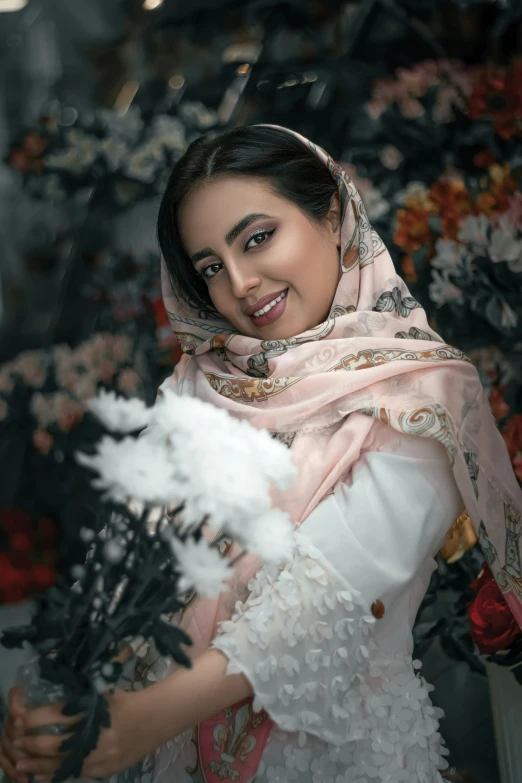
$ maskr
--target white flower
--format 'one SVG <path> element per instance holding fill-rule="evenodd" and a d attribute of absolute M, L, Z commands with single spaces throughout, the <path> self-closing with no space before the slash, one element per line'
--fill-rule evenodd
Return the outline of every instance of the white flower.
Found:
<path fill-rule="evenodd" d="M 154 181 L 159 166 L 157 160 L 150 153 L 151 151 L 145 147 L 140 148 L 131 155 L 125 168 L 124 173 L 131 178 L 143 182 L 150 183 Z"/>
<path fill-rule="evenodd" d="M 136 398 L 129 399 L 117 396 L 114 391 L 101 390 L 97 397 L 88 401 L 87 407 L 101 422 L 107 429 L 113 432 L 127 433 L 143 429 L 148 424 L 150 417 L 150 409 L 146 407 L 143 401 Z"/>
<path fill-rule="evenodd" d="M 108 109 L 100 110 L 98 115 L 105 123 L 110 136 L 114 136 L 129 140 L 133 140 L 137 138 L 144 125 L 139 108 L 131 105 L 123 115 L 116 111 Z"/>
<path fill-rule="evenodd" d="M 154 138 L 161 142 L 164 147 L 168 149 L 173 149 L 182 151 L 186 148 L 185 131 L 184 125 L 178 118 L 165 115 L 160 115 L 155 118 L 152 124 L 152 133 Z"/>
<path fill-rule="evenodd" d="M 46 163 L 48 167 L 53 168 L 66 169 L 76 174 L 80 174 L 94 162 L 99 153 L 100 142 L 96 137 L 87 135 L 76 129 L 71 129 L 65 135 L 66 141 L 68 145 L 63 151 L 50 155 L 46 159 Z"/>
<path fill-rule="evenodd" d="M 450 270 L 462 264 L 462 259 L 464 250 L 462 246 L 452 240 L 444 239 L 439 239 L 436 243 L 436 253 L 432 261 L 432 266 L 438 269 L 446 269 Z"/>
<path fill-rule="evenodd" d="M 128 146 L 124 142 L 113 137 L 108 137 L 101 142 L 100 149 L 106 160 L 109 168 L 113 171 L 115 171 L 121 167 L 129 154 Z"/>
<path fill-rule="evenodd" d="M 466 216 L 463 220 L 458 233 L 458 239 L 462 242 L 469 244 L 476 245 L 480 247 L 486 247 L 488 243 L 488 231 L 490 224 L 487 216 L 481 213 L 477 216 Z"/>
<path fill-rule="evenodd" d="M 462 290 L 448 279 L 448 271 L 444 270 L 440 272 L 433 268 L 432 273 L 433 279 L 429 286 L 429 296 L 438 308 L 449 302 L 462 302 Z"/>
<path fill-rule="evenodd" d="M 178 562 L 178 569 L 182 575 L 179 586 L 181 592 L 194 588 L 201 594 L 207 596 L 214 597 L 227 588 L 224 581 L 231 576 L 229 565 L 227 560 L 221 557 L 217 549 L 212 547 L 203 539 L 198 542 L 190 538 L 183 542 L 173 536 L 170 542 L 174 554 Z"/>
<path fill-rule="evenodd" d="M 117 502 L 124 502 L 131 498 L 140 500 L 147 504 L 173 506 L 178 504 L 183 495 L 183 488 L 175 481 L 174 468 L 169 459 L 169 454 L 163 445 L 152 443 L 148 439 L 127 437 L 119 442 L 106 435 L 97 445 L 97 453 L 93 455 L 77 453 L 77 459 L 79 463 L 99 473 L 100 477 L 93 480 L 93 487 L 105 491 L 107 497 Z"/>
<path fill-rule="evenodd" d="M 491 236 L 491 240 L 489 248 L 489 253 L 493 262 L 507 262 L 512 271 L 521 271 L 522 263 L 522 243 L 507 231 L 500 229 L 494 229 Z M 511 266 L 514 265 L 514 270 Z"/>
<path fill-rule="evenodd" d="M 248 545 L 248 549 L 256 553 L 266 563 L 274 563 L 279 564 L 283 561 L 288 561 L 294 553 L 296 544 L 294 534 L 294 529 L 287 514 L 279 509 L 272 509 L 264 515 L 253 520 L 248 526 L 247 530 L 242 529 L 241 519 L 236 526 L 229 522 L 226 526 L 231 535 L 240 539 L 245 538 Z"/>

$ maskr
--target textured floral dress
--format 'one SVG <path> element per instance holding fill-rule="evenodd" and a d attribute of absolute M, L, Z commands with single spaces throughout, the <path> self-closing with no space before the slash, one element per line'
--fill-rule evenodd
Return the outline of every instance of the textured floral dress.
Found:
<path fill-rule="evenodd" d="M 430 703 L 429 686 L 419 674 L 420 663 L 412 659 L 412 625 L 435 566 L 434 556 L 463 506 L 443 445 L 435 441 L 400 435 L 393 453 L 375 452 L 363 454 L 351 472 L 300 526 L 295 557 L 283 570 L 263 568 L 250 583 L 251 592 L 247 602 L 237 605 L 234 617 L 222 624 L 213 645 L 229 658 L 229 673 L 244 672 L 254 688 L 255 700 L 231 707 L 228 724 L 213 726 L 213 760 L 203 770 L 199 761 L 196 731 L 174 739 L 143 765 L 141 780 L 152 779 L 157 783 L 253 783 L 297 781 L 301 783 L 435 783 L 442 780 L 438 770 L 446 767 L 438 720 L 443 713 Z M 261 752 L 249 730 L 269 716 L 273 723 L 266 746 Z M 247 780 L 235 766 L 256 751 L 260 755 L 257 773 Z M 160 662 L 153 679 L 166 671 L 165 662 Z"/>

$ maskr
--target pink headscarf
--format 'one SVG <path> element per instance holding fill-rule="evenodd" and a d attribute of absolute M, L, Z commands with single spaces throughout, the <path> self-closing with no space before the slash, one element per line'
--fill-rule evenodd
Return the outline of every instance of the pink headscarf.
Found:
<path fill-rule="evenodd" d="M 296 526 L 300 524 L 353 466 L 363 451 L 386 448 L 393 451 L 394 432 L 436 439 L 444 445 L 461 495 L 489 564 L 517 621 L 522 627 L 522 578 L 520 545 L 522 494 L 475 368 L 462 351 L 447 344 L 429 327 L 425 312 L 398 275 L 386 247 L 370 225 L 362 200 L 350 179 L 323 150 L 293 131 L 280 127 L 297 138 L 327 166 L 339 189 L 342 216 L 340 266 L 342 272 L 328 320 L 307 332 L 288 339 L 264 341 L 236 333 L 229 323 L 192 311 L 175 297 L 164 273 L 164 300 L 173 329 L 185 353 L 165 385 L 181 393 L 194 395 L 274 433 L 289 445 L 300 474 L 283 503 Z M 199 598 L 187 612 L 182 623 L 195 642 L 195 656 L 209 646 L 218 622 L 230 615 L 233 598 L 247 595 L 246 580 L 255 565 L 246 558 L 233 595 L 223 594 L 218 601 Z"/>

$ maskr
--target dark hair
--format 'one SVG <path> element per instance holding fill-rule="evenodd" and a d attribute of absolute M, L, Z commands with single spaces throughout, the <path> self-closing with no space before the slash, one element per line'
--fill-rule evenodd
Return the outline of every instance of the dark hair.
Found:
<path fill-rule="evenodd" d="M 209 315 L 216 315 L 205 282 L 196 273 L 180 239 L 177 221 L 178 207 L 194 187 L 206 181 L 229 175 L 245 175 L 265 179 L 276 194 L 292 202 L 311 218 L 318 221 L 328 213 L 333 195 L 336 191 L 336 184 L 328 169 L 311 150 L 291 134 L 274 128 L 259 126 L 240 126 L 213 137 L 201 137 L 191 143 L 172 171 L 160 205 L 157 223 L 157 236 L 167 271 L 175 294 L 194 308 Z"/>

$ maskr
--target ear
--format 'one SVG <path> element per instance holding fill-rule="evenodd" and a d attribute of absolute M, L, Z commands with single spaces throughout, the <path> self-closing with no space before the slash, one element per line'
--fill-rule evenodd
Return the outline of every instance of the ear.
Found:
<path fill-rule="evenodd" d="M 341 231 L 340 204 L 339 192 L 335 192 L 332 197 L 329 210 L 325 218 L 327 227 L 329 232 L 335 240 L 338 247 L 340 247 L 341 238 L 340 235 Z"/>

